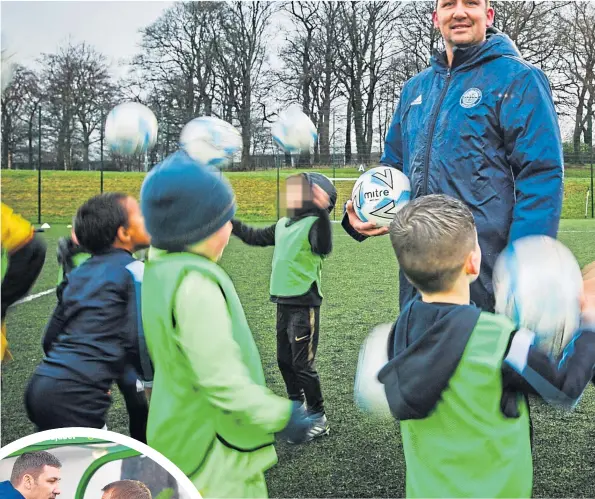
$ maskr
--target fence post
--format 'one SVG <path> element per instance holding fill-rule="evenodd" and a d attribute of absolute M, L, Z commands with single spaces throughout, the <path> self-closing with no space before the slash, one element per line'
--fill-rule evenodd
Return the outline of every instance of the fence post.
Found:
<path fill-rule="evenodd" d="M 590 180 L 591 200 L 591 217 L 595 219 L 595 204 L 594 197 L 595 199 L 594 184 L 594 167 L 593 152 L 595 148 L 591 146 L 591 159 L 590 157 L 591 166 L 590 170 L 591 176 Z"/>
<path fill-rule="evenodd" d="M 42 179 L 41 170 L 41 136 L 42 138 L 41 129 L 41 104 L 40 102 L 38 112 L 38 224 L 41 224 L 41 183 Z"/>
<path fill-rule="evenodd" d="M 102 194 L 104 191 L 104 153 L 103 149 L 104 139 L 104 115 L 102 110 L 101 118 L 100 139 L 100 193 Z"/>
<path fill-rule="evenodd" d="M 276 160 L 277 172 L 277 222 L 280 218 L 280 164 L 278 164 L 281 162 Z"/>

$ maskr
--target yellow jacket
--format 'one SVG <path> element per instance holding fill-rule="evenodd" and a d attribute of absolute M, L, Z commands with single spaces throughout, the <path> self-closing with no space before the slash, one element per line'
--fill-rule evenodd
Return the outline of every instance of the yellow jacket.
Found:
<path fill-rule="evenodd" d="M 8 265 L 8 256 L 28 244 L 34 238 L 34 228 L 29 222 L 20 216 L 14 213 L 14 211 L 4 203 L 0 203 L 1 221 L 1 252 L 2 256 L 1 260 L 1 276 L 3 281 Z M 10 359 L 10 354 L 7 349 L 7 344 L 4 318 L 2 318 L 2 327 L 0 337 L 0 361 L 4 360 L 5 355 Z"/>

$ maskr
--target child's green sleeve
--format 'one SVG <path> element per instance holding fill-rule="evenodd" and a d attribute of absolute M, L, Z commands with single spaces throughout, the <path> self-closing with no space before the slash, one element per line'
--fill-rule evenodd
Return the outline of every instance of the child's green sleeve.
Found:
<path fill-rule="evenodd" d="M 232 325 L 226 302 L 218 285 L 197 272 L 192 272 L 183 279 L 176 296 L 175 312 L 180 332 L 180 341 L 190 361 L 198 383 L 205 392 L 210 402 L 222 410 L 232 412 L 245 424 L 257 426 L 269 433 L 279 432 L 286 426 L 290 418 L 291 402 L 287 399 L 277 396 L 267 388 L 253 382 L 243 361 L 238 343 L 232 338 Z"/>

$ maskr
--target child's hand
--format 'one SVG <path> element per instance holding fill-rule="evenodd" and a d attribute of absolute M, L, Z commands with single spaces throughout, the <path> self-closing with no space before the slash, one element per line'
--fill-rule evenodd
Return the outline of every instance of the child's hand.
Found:
<path fill-rule="evenodd" d="M 590 324 L 595 324 L 595 262 L 594 262 L 583 269 L 583 296 L 581 302 L 581 307 L 583 319 Z"/>
<path fill-rule="evenodd" d="M 330 205 L 330 199 L 328 194 L 318 185 L 315 184 L 312 186 L 313 202 L 318 208 L 323 209 L 327 209 Z"/>
<path fill-rule="evenodd" d="M 589 290 L 585 281 L 584 292 L 581 298 L 581 310 L 583 322 L 587 324 L 595 326 L 595 289 Z M 591 288 L 595 288 L 595 279 L 591 283 Z"/>
<path fill-rule="evenodd" d="M 292 404 L 292 410 L 290 418 L 287 425 L 280 433 L 281 437 L 286 439 L 295 444 L 303 443 L 306 440 L 308 433 L 313 427 L 313 421 L 311 417 L 309 417 L 301 402 L 293 401 Z"/>

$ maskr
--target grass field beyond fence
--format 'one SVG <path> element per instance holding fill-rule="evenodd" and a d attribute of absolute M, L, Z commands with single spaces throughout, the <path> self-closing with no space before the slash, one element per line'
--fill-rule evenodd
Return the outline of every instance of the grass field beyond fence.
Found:
<path fill-rule="evenodd" d="M 66 223 L 70 222 L 78 207 L 90 197 L 100 192 L 100 172 L 67 172 L 66 171 L 42 171 L 42 195 L 41 204 L 42 222 L 57 223 Z M 277 170 L 267 170 L 252 172 L 224 172 L 234 189 L 238 203 L 238 217 L 247 221 L 269 221 L 276 220 L 277 212 Z M 37 221 L 38 209 L 37 171 L 2 170 L 2 201 L 8 204 L 24 217 L 32 221 Z M 566 168 L 566 175 L 562 218 L 569 219 L 584 218 L 586 195 L 590 185 L 590 170 L 586 168 Z M 122 191 L 139 198 L 140 189 L 145 173 L 107 172 L 104 175 L 104 191 Z M 343 202 L 349 198 L 354 182 L 341 181 L 336 183 L 338 191 L 338 200 L 335 218 L 340 219 Z M 356 168 L 336 168 L 335 178 L 358 177 L 359 173 Z M 285 178 L 301 170 L 283 168 L 280 172 L 282 193 Z M 317 171 L 333 178 L 333 168 L 319 168 L 305 171 Z"/>

